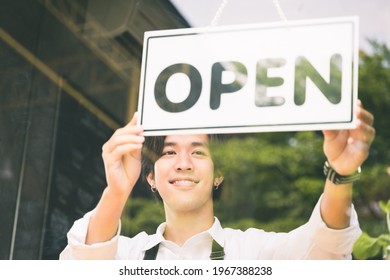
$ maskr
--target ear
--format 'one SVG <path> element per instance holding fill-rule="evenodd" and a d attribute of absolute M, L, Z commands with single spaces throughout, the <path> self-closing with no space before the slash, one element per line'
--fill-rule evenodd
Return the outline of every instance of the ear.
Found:
<path fill-rule="evenodd" d="M 149 173 L 146 177 L 147 181 L 149 184 L 149 185 L 153 187 L 154 185 L 155 187 L 155 183 L 154 176 L 152 173 Z"/>
<path fill-rule="evenodd" d="M 224 178 L 221 174 L 220 176 L 215 178 L 214 181 L 214 186 L 217 187 L 223 182 Z"/>

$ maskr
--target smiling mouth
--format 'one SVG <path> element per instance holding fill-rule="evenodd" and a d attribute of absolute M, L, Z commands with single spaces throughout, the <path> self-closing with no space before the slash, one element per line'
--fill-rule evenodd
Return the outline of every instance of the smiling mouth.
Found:
<path fill-rule="evenodd" d="M 187 186 L 199 183 L 199 181 L 190 179 L 175 179 L 170 181 L 169 180 L 170 184 L 172 184 L 178 186 Z"/>

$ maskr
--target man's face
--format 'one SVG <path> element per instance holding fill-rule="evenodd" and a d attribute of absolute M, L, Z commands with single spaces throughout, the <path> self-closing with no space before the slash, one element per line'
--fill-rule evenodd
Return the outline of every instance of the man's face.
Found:
<path fill-rule="evenodd" d="M 212 190 L 214 183 L 214 165 L 210 154 L 208 136 L 206 135 L 174 135 L 165 137 L 163 153 L 155 163 L 154 170 L 154 178 L 150 175 L 148 178 L 157 189 L 164 202 L 166 211 L 199 211 L 208 209 L 212 211 Z"/>

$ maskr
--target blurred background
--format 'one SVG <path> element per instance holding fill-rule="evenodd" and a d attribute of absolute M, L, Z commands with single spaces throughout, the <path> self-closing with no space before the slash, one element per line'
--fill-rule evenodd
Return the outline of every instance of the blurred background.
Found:
<path fill-rule="evenodd" d="M 95 206 L 106 184 L 100 148 L 116 129 L 126 124 L 137 108 L 139 79 L 144 31 L 209 26 L 214 18 L 214 24 L 224 25 L 356 15 L 360 17 L 359 97 L 375 117 L 376 138 L 369 157 L 362 167 L 362 178 L 355 186 L 354 201 L 363 230 L 374 237 L 387 232 L 386 223 L 378 202 L 390 199 L 390 112 L 390 2 L 386 0 L 363 1 L 309 0 L 171 0 L 77 0 L 0 0 L 0 241 L 0 259 L 56 259 L 66 244 L 66 234 L 73 222 Z M 216 214 L 224 226 L 239 228 L 258 227 L 272 231 L 288 231 L 304 223 L 308 218 L 322 191 L 324 183 L 322 168 L 324 161 L 321 132 L 307 131 L 231 135 L 225 146 L 216 148 L 215 157 L 224 172 L 225 182 L 215 204 Z M 162 203 L 150 193 L 149 188 L 139 181 L 123 219 L 123 234 L 131 236 L 141 231 L 153 232 L 164 219 Z M 220 7 L 221 14 L 215 18 Z"/>

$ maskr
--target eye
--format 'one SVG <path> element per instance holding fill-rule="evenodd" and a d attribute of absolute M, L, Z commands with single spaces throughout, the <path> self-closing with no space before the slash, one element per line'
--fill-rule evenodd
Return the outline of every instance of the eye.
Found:
<path fill-rule="evenodd" d="M 175 155 L 176 154 L 175 151 L 171 150 L 166 150 L 168 151 L 163 151 L 162 156 L 166 156 Z"/>
<path fill-rule="evenodd" d="M 205 151 L 201 150 L 194 150 L 192 154 L 199 156 L 206 156 L 207 155 Z"/>

